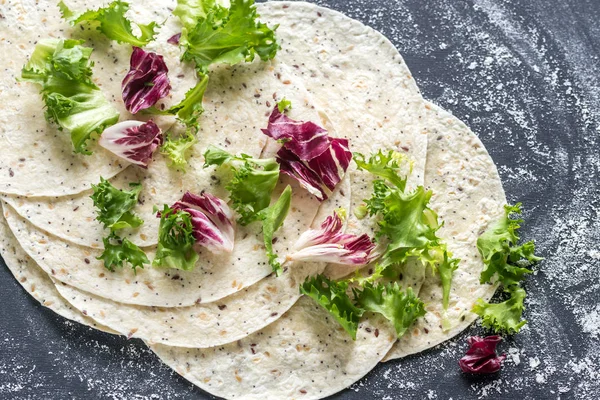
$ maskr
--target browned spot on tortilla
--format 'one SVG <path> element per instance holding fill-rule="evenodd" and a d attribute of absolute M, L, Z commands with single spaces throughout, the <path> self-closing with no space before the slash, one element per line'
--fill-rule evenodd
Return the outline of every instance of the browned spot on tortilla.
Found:
<path fill-rule="evenodd" d="M 40 244 L 45 244 L 49 243 L 44 239 L 42 239 L 38 241 Z"/>
<path fill-rule="evenodd" d="M 127 338 L 130 339 L 138 330 L 138 328 L 135 328 L 133 329 L 128 333 Z"/>
<path fill-rule="evenodd" d="M 211 378 L 209 377 L 205 377 L 203 380 L 204 383 L 207 383 L 211 381 Z"/>
<path fill-rule="evenodd" d="M 276 287 L 272 286 L 268 286 L 267 288 L 267 292 L 268 291 L 272 293 L 277 293 L 277 291 L 278 291 Z"/>
<path fill-rule="evenodd" d="M 199 317 L 201 320 L 206 321 L 210 319 L 210 317 L 205 313 L 201 313 L 200 312 Z"/>
<path fill-rule="evenodd" d="M 36 289 L 35 284 L 31 286 L 31 292 L 33 293 L 35 290 Z"/>
<path fill-rule="evenodd" d="M 27 278 L 26 277 L 22 277 L 20 280 L 21 284 L 22 283 L 26 282 Z"/>
<path fill-rule="evenodd" d="M 242 378 L 238 375 L 235 375 L 235 379 L 239 382 L 241 383 L 242 382 Z"/>
<path fill-rule="evenodd" d="M 420 332 L 419 333 L 419 329 L 415 328 L 413 331 L 413 336 L 418 336 Z"/>
<path fill-rule="evenodd" d="M 55 303 L 51 301 L 44 301 L 44 305 L 48 307 L 49 307 L 53 304 Z"/>
<path fill-rule="evenodd" d="M 133 294 L 134 299 L 135 297 L 139 296 L 140 293 L 139 292 L 136 292 L 134 293 Z"/>
<path fill-rule="evenodd" d="M 265 356 L 270 357 L 271 356 L 269 352 L 267 351 L 264 352 Z"/>
<path fill-rule="evenodd" d="M 104 273 L 100 273 L 99 276 L 101 278 L 102 278 L 106 275 Z"/>
<path fill-rule="evenodd" d="M 98 248 L 99 246 L 99 244 L 97 243 L 92 243 L 91 246 L 93 248 Z"/>
<path fill-rule="evenodd" d="M 227 333 L 227 331 L 225 330 L 223 330 L 218 333 L 222 336 L 225 336 Z"/>
<path fill-rule="evenodd" d="M 146 239 L 147 241 L 147 235 L 143 234 L 140 234 L 140 238 L 145 241 Z"/>
<path fill-rule="evenodd" d="M 232 283 L 231 287 L 234 288 L 237 286 L 237 283 L 235 279 Z"/>

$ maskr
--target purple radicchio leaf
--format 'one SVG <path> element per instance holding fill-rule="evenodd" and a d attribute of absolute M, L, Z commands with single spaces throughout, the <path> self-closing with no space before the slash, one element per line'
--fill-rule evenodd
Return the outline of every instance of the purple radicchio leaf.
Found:
<path fill-rule="evenodd" d="M 141 110 L 146 109 L 154 105 L 158 100 L 167 96 L 171 88 L 168 76 L 168 69 L 164 61 L 162 56 L 152 52 L 147 52 L 142 49 L 134 46 L 130 61 L 130 69 L 122 82 L 122 96 L 127 110 L 134 114 Z"/>
<path fill-rule="evenodd" d="M 140 121 L 131 120 L 118 123 L 104 130 L 98 141 L 99 145 L 118 156 L 130 162 L 146 168 L 151 160 L 154 152 L 163 142 L 163 136 L 159 127 L 151 120 L 145 123 Z"/>
<path fill-rule="evenodd" d="M 462 371 L 466 373 L 479 374 L 489 374 L 497 372 L 501 369 L 502 363 L 506 358 L 505 354 L 498 356 L 496 350 L 497 345 L 502 339 L 500 336 L 494 335 L 483 338 L 476 336 L 468 337 L 467 341 L 470 347 L 467 351 L 464 357 L 459 360 L 459 365 Z"/>
<path fill-rule="evenodd" d="M 170 37 L 167 41 L 167 43 L 175 45 L 178 45 L 181 37 L 181 33 L 178 33 Z"/>
<path fill-rule="evenodd" d="M 373 251 L 376 245 L 372 241 L 367 234 L 360 235 L 346 234 L 342 233 L 343 222 L 339 215 L 334 212 L 334 214 L 326 218 L 319 229 L 311 229 L 302 234 L 294 246 L 296 251 L 286 258 L 295 261 L 311 261 L 333 263 L 356 266 L 366 265 L 376 257 Z"/>
<path fill-rule="evenodd" d="M 226 202 L 217 197 L 207 193 L 202 193 L 200 196 L 189 192 L 186 192 L 180 201 L 176 202 L 171 208 L 175 210 L 183 210 L 190 214 L 193 227 L 193 233 L 196 243 L 206 248 L 210 251 L 217 254 L 226 252 L 229 253 L 233 250 L 234 244 L 235 221 L 233 212 Z"/>
<path fill-rule="evenodd" d="M 262 130 L 264 134 L 276 140 L 282 141 L 284 144 L 277 154 L 277 159 L 282 172 L 294 178 L 307 190 L 321 201 L 325 200 L 342 178 L 349 165 L 352 155 L 348 147 L 348 140 L 330 138 L 326 130 L 312 122 L 295 121 L 283 114 L 276 106 L 270 116 L 267 128 Z"/>

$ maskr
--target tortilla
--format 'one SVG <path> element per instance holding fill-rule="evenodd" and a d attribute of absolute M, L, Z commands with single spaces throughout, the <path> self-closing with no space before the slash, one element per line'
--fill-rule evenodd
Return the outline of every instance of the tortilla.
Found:
<path fill-rule="evenodd" d="M 359 326 L 356 342 L 352 340 L 339 324 L 323 309 L 307 297 L 303 297 L 281 318 L 264 329 L 234 343 L 206 349 L 191 349 L 161 345 L 148 344 L 161 360 L 190 382 L 214 395 L 226 398 L 261 399 L 281 399 L 288 398 L 319 399 L 335 393 L 352 384 L 373 369 L 395 341 L 395 332 L 389 323 L 374 315 L 363 318 Z"/>
<path fill-rule="evenodd" d="M 98 146 L 90 146 L 95 153 L 91 156 L 73 154 L 69 132 L 59 132 L 56 125 L 48 124 L 44 118 L 44 105 L 36 85 L 26 82 L 18 82 L 23 67 L 31 54 L 36 39 L 54 36 L 66 24 L 60 18 L 58 6 L 40 6 L 36 1 L 9 0 L 1 9 L 6 21 L 16 21 L 11 28 L 6 25 L 1 34 L 0 50 L 5 56 L 0 58 L 0 68 L 3 72 L 0 81 L 0 93 L 2 97 L 0 119 L 3 132 L 0 136 L 0 192 L 25 196 L 52 196 L 78 193 L 89 188 L 89 184 L 96 181 L 99 175 L 110 178 L 129 165 Z M 111 73 L 124 68 L 123 64 L 116 65 L 113 59 L 127 60 L 129 49 L 125 46 L 115 46 L 109 49 L 96 49 L 91 56 L 95 63 L 93 76 L 107 98 L 124 116 L 119 81 L 109 85 Z"/>
<path fill-rule="evenodd" d="M 470 311 L 478 298 L 489 301 L 498 286 L 478 283 L 483 264 L 476 245 L 477 238 L 490 224 L 503 216 L 506 199 L 496 167 L 480 140 L 465 124 L 448 112 L 430 103 L 426 121 L 429 130 L 428 155 L 425 173 L 426 186 L 433 191 L 431 206 L 445 223 L 438 233 L 455 257 L 460 258 L 459 268 L 454 272 L 448 309 L 445 314 L 442 305 L 442 291 L 439 277 L 429 271 L 418 296 L 426 303 L 426 315 L 418 319 L 410 330 L 398 342 L 387 356 L 386 360 L 398 358 L 428 349 L 453 337 L 468 327 L 478 316 Z"/>
<path fill-rule="evenodd" d="M 98 324 L 94 319 L 84 316 L 75 308 L 70 305 L 58 292 L 49 276 L 38 268 L 34 261 L 23 251 L 18 242 L 8 227 L 3 215 L 0 215 L 0 253 L 6 265 L 20 285 L 35 299 L 43 306 L 66 318 L 90 327 L 101 330 L 108 333 L 117 333 L 107 327 Z"/>
<path fill-rule="evenodd" d="M 139 246 L 152 246 L 157 244 L 159 220 L 153 210 L 154 205 L 173 204 L 188 190 L 196 193 L 205 190 L 223 199 L 228 199 L 228 193 L 218 171 L 213 167 L 203 168 L 203 152 L 211 145 L 219 146 L 234 154 L 244 153 L 259 158 L 268 139 L 259 130 L 267 125 L 268 115 L 275 103 L 270 94 L 275 93 L 292 101 L 296 105 L 289 115 L 294 118 L 318 121 L 319 117 L 311 98 L 298 79 L 292 76 L 287 66 L 279 62 L 263 63 L 258 61 L 251 64 L 219 68 L 213 71 L 203 104 L 205 109 L 197 144 L 192 147 L 190 163 L 186 174 L 169 167 L 168 158 L 156 153 L 147 170 L 134 165 L 110 180 L 117 188 L 127 189 L 130 182 L 140 182 L 144 185 L 140 197 L 140 203 L 133 211 L 145 221 L 139 229 L 123 231 L 123 235 Z M 90 197 L 92 192 L 88 184 L 87 191 L 74 196 L 49 198 L 29 198 L 5 196 L 4 200 L 34 225 L 53 235 L 76 244 L 97 248 L 103 248 L 102 238 L 108 233 L 96 219 L 97 211 Z M 314 200 L 298 185 L 293 182 L 293 193 L 297 206 L 290 218 L 310 225 L 318 207 L 318 201 Z M 255 93 L 268 92 L 270 101 L 257 100 Z M 262 238 L 257 236 L 256 243 L 262 242 Z M 331 127 L 331 134 L 335 136 L 335 128 Z M 98 175 L 92 183 L 99 183 Z M 241 236 L 247 233 L 241 228 Z"/>
<path fill-rule="evenodd" d="M 170 308 L 148 307 L 123 304 L 83 291 L 56 281 L 56 287 L 63 297 L 84 314 L 126 336 L 140 338 L 150 342 L 174 346 L 203 348 L 226 344 L 242 338 L 264 327 L 278 319 L 301 297 L 298 287 L 306 278 L 323 271 L 325 263 L 284 263 L 284 274 L 278 277 L 272 275 L 241 291 L 215 302 L 184 307 Z M 350 200 L 349 176 L 347 175 L 327 201 L 323 202 L 313 225 L 320 225 L 321 221 L 339 207 L 348 207 Z"/>

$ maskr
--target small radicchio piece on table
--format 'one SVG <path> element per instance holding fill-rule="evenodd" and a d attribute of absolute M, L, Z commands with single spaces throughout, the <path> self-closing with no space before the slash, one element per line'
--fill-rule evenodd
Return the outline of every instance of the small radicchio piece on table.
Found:
<path fill-rule="evenodd" d="M 164 61 L 162 56 L 152 52 L 147 52 L 138 47 L 133 47 L 133 50 L 130 61 L 130 69 L 122 82 L 122 96 L 128 111 L 134 114 L 141 110 L 149 108 L 155 104 L 158 100 L 167 96 L 171 88 L 168 76 L 168 69 Z"/>
<path fill-rule="evenodd" d="M 283 142 L 283 147 L 277 152 L 277 161 L 282 172 L 294 178 L 307 190 L 321 201 L 325 200 L 342 178 L 352 158 L 352 153 L 348 150 L 348 139 L 330 138 L 326 130 L 312 122 L 295 121 L 284 115 L 276 105 L 270 116 L 267 128 L 262 130 L 264 134 L 276 140 Z"/>
<path fill-rule="evenodd" d="M 497 372 L 501 369 L 502 363 L 506 358 L 505 354 L 498 356 L 496 350 L 497 345 L 502 339 L 499 335 L 494 335 L 483 338 L 476 336 L 469 337 L 467 341 L 470 347 L 467 351 L 464 357 L 459 360 L 459 365 L 462 371 L 466 373 L 479 374 L 489 374 Z"/>
<path fill-rule="evenodd" d="M 130 120 L 132 121 L 124 121 L 104 130 L 98 142 L 104 148 L 118 156 L 130 162 L 146 168 L 151 160 L 154 152 L 163 142 L 163 136 L 159 127 L 151 120 L 145 123 L 140 121 Z"/>
<path fill-rule="evenodd" d="M 311 261 L 333 263 L 356 266 L 366 265 L 376 257 L 374 250 L 376 245 L 372 241 L 366 233 L 360 236 L 342 233 L 343 222 L 337 211 L 334 214 L 326 218 L 319 229 L 311 229 L 302 234 L 295 245 L 295 252 L 287 257 L 289 260 L 298 261 Z"/>
<path fill-rule="evenodd" d="M 235 221 L 233 212 L 225 202 L 219 198 L 208 193 L 202 193 L 200 196 L 189 192 L 186 192 L 180 201 L 176 202 L 171 209 L 184 211 L 190 214 L 193 229 L 193 233 L 196 243 L 206 248 L 210 251 L 217 254 L 222 253 L 229 253 L 233 250 L 234 244 Z"/>

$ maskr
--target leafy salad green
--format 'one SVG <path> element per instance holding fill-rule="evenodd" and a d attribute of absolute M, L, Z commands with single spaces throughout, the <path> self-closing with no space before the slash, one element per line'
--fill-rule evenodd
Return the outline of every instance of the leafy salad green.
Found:
<path fill-rule="evenodd" d="M 102 178 L 98 185 L 92 185 L 93 193 L 91 197 L 95 206 L 98 210 L 97 220 L 105 225 L 104 227 L 110 229 L 110 233 L 107 237 L 103 238 L 104 252 L 97 258 L 104 261 L 104 267 L 113 272 L 116 267 L 121 267 L 128 262 L 134 270 L 138 267 L 143 268 L 143 264 L 150 264 L 143 250 L 127 239 L 119 237 L 116 231 L 129 228 L 137 228 L 143 224 L 143 220 L 131 211 L 137 204 L 142 185 L 138 183 L 130 183 L 131 191 L 119 190 L 108 181 Z"/>
<path fill-rule="evenodd" d="M 134 35 L 131 25 L 131 22 L 125 15 L 129 8 L 129 4 L 120 0 L 112 1 L 108 6 L 93 10 L 89 10 L 84 12 L 77 16 L 62 0 L 58 3 L 62 16 L 66 20 L 73 26 L 83 23 L 95 25 L 97 30 L 103 33 L 106 37 L 119 43 L 128 43 L 134 46 L 143 47 L 153 40 L 157 32 L 158 24 L 154 21 L 147 24 L 136 24 L 141 33 L 139 37 Z"/>
<path fill-rule="evenodd" d="M 32 55 L 22 70 L 22 80 L 40 84 L 42 97 L 46 106 L 45 116 L 47 120 L 58 124 L 60 128 L 70 131 L 72 143 L 75 153 L 89 154 L 93 153 L 88 148 L 89 141 L 94 133 L 100 134 L 105 128 L 114 124 L 118 121 L 119 115 L 100 90 L 92 81 L 92 69 L 93 63 L 90 59 L 92 48 L 82 46 L 82 41 L 76 40 L 42 39 L 38 42 Z"/>
<path fill-rule="evenodd" d="M 506 204 L 504 217 L 491 226 L 478 238 L 477 245 L 485 266 L 480 278 L 481 283 L 500 283 L 503 288 L 503 292 L 510 297 L 506 301 L 498 303 L 488 303 L 479 298 L 472 310 L 482 317 L 484 326 L 497 332 L 516 333 L 528 322 L 522 319 L 526 294 L 525 290 L 521 287 L 521 283 L 532 271 L 528 266 L 542 259 L 534 254 L 536 245 L 531 241 L 518 245 L 519 238 L 517 231 L 524 220 L 511 217 L 521 214 L 521 202 L 512 206 Z"/>

